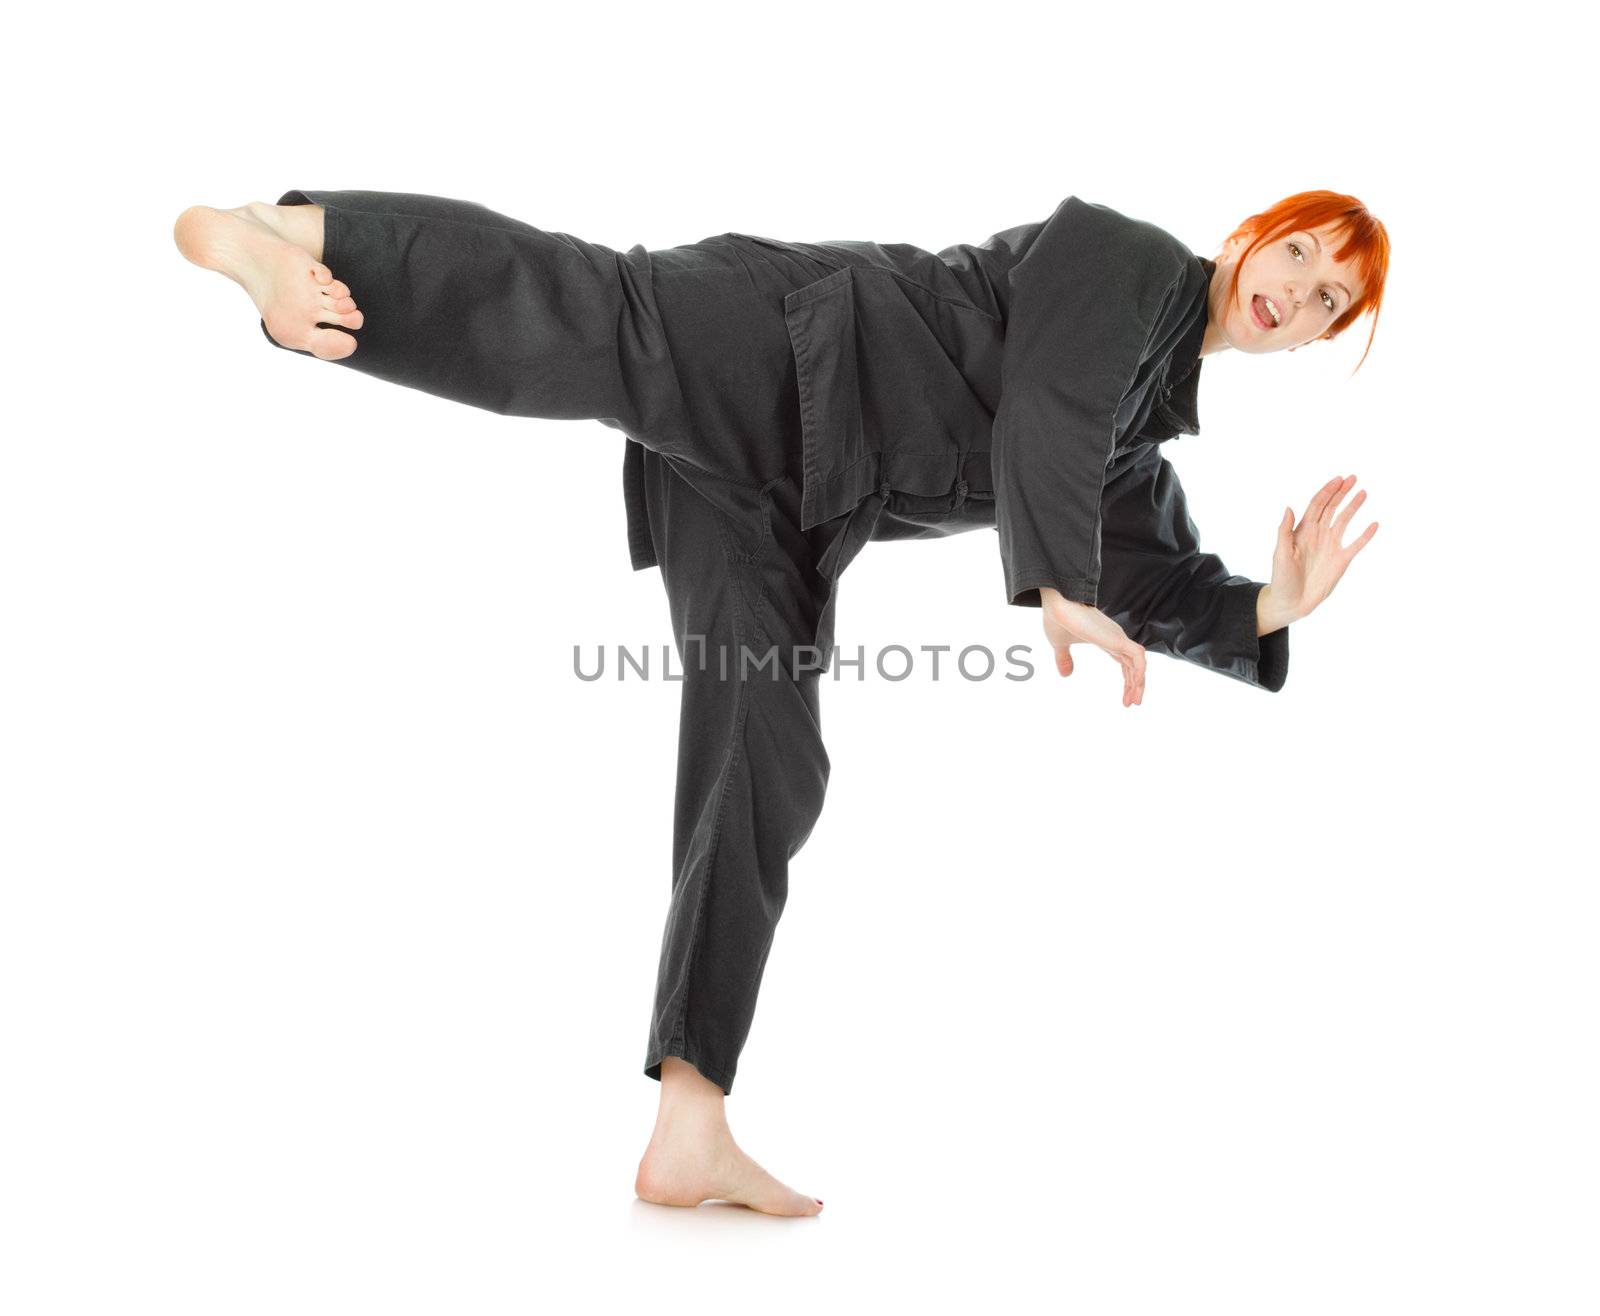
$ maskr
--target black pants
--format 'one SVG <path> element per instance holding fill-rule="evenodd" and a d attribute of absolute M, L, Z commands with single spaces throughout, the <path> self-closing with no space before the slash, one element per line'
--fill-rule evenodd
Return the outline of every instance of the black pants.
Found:
<path fill-rule="evenodd" d="M 658 1079 L 663 1057 L 680 1056 L 729 1093 L 752 1020 L 763 970 L 787 896 L 789 862 L 807 839 L 821 811 L 830 767 L 820 731 L 818 652 L 831 648 L 835 578 L 818 569 L 841 527 L 833 523 L 800 530 L 801 449 L 795 369 L 783 315 L 783 294 L 829 271 L 790 254 L 769 256 L 729 234 L 666 250 L 617 250 L 519 222 L 472 203 L 421 195 L 359 191 L 289 191 L 279 204 L 319 204 L 325 211 L 323 261 L 350 289 L 365 317 L 355 353 L 332 364 L 501 414 L 603 421 L 643 446 L 649 532 L 665 586 L 682 672 L 671 891 L 646 1051 L 645 1074 Z"/>

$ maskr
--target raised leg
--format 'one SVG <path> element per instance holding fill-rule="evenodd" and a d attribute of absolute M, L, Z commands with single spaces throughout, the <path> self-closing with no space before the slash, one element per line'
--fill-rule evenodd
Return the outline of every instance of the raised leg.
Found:
<path fill-rule="evenodd" d="M 272 342 L 399 384 L 507 416 L 598 420 L 661 452 L 678 448 L 688 428 L 673 356 L 655 299 L 651 253 L 639 245 L 624 252 L 518 221 L 471 202 L 410 193 L 290 190 L 273 207 L 254 204 L 230 212 L 195 206 L 180 216 L 174 235 L 187 258 L 241 281 L 261 309 L 262 327 Z"/>

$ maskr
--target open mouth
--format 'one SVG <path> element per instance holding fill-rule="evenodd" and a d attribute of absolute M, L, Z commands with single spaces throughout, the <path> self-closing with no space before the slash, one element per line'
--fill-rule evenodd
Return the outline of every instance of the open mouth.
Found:
<path fill-rule="evenodd" d="M 1270 300 L 1258 294 L 1252 298 L 1252 312 L 1259 326 L 1265 330 L 1270 330 L 1277 327 L 1281 319 L 1276 307 Z"/>

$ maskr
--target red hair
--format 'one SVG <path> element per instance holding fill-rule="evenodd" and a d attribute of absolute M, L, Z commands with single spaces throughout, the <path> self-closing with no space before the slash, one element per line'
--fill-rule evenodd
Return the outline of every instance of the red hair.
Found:
<path fill-rule="evenodd" d="M 1370 308 L 1373 318 L 1367 345 L 1355 370 L 1364 362 L 1375 332 L 1388 267 L 1390 244 L 1385 226 L 1355 197 L 1324 190 L 1312 190 L 1288 196 L 1271 207 L 1242 221 L 1228 237 L 1249 239 L 1232 271 L 1229 295 L 1237 307 L 1239 267 L 1255 248 L 1291 231 L 1332 227 L 1332 258 L 1351 262 L 1363 289 L 1320 338 L 1334 339 Z"/>

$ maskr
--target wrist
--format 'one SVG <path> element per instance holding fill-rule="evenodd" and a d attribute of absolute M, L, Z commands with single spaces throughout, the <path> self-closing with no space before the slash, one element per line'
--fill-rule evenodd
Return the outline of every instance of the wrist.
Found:
<path fill-rule="evenodd" d="M 1257 636 L 1264 635 L 1287 626 L 1297 619 L 1289 609 L 1283 607 L 1272 594 L 1270 584 L 1258 591 L 1256 602 Z"/>

